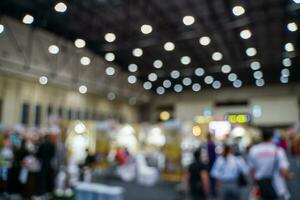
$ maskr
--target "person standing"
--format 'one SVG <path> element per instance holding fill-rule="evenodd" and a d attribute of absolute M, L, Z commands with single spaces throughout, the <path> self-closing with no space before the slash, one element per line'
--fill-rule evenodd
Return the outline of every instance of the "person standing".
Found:
<path fill-rule="evenodd" d="M 256 145 L 251 148 L 249 154 L 249 163 L 253 180 L 257 184 L 259 189 L 260 189 L 262 200 L 285 200 L 289 195 L 286 183 L 287 179 L 291 178 L 291 174 L 289 171 L 289 163 L 286 155 L 283 149 L 278 147 L 272 142 L 273 134 L 272 130 L 267 130 L 263 130 L 262 135 L 263 140 L 262 143 Z"/>
<path fill-rule="evenodd" d="M 240 182 L 240 177 L 245 177 L 248 173 L 248 167 L 246 163 L 242 157 L 239 157 L 232 154 L 231 147 L 228 145 L 224 145 L 223 155 L 218 157 L 214 165 L 213 166 L 211 173 L 212 176 L 217 179 L 219 185 L 221 190 L 221 198 L 224 200 L 238 200 L 242 199 L 241 197 L 240 190 L 242 185 L 240 185 L 239 180 Z"/>
<path fill-rule="evenodd" d="M 198 150 L 194 152 L 194 162 L 189 166 L 188 171 L 186 174 L 186 181 L 187 185 L 186 186 L 186 191 L 188 187 L 188 189 L 191 197 L 191 200 L 205 200 L 209 192 L 209 177 L 207 169 L 207 166 L 202 163 L 200 157 L 200 150 Z"/>
<path fill-rule="evenodd" d="M 217 157 L 216 150 L 216 146 L 212 138 L 212 135 L 209 134 L 207 137 L 207 142 L 205 146 L 206 146 L 208 162 L 208 168 L 210 184 L 210 193 L 212 197 L 216 197 L 217 196 L 216 187 L 216 179 L 210 174 L 213 166 L 215 162 Z"/>

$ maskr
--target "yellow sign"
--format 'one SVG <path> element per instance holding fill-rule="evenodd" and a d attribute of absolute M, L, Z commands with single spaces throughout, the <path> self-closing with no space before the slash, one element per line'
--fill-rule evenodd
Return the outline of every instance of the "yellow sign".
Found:
<path fill-rule="evenodd" d="M 231 123 L 246 123 L 250 122 L 250 116 L 246 114 L 229 114 L 226 116 L 226 120 L 230 122 Z"/>

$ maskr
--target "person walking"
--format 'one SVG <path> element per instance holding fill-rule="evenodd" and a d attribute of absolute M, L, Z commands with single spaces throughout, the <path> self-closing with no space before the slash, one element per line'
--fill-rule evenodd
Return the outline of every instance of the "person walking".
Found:
<path fill-rule="evenodd" d="M 187 185 L 186 186 L 186 190 L 189 190 L 189 195 L 190 193 L 191 200 L 204 200 L 206 199 L 208 194 L 209 194 L 209 175 L 207 170 L 207 166 L 201 161 L 200 156 L 200 150 L 198 150 L 194 152 L 194 162 L 190 165 L 186 174 L 186 181 Z"/>
<path fill-rule="evenodd" d="M 248 167 L 246 163 L 242 157 L 233 155 L 231 148 L 229 145 L 224 145 L 223 155 L 218 157 L 212 169 L 211 174 L 213 177 L 217 179 L 221 197 L 221 199 L 226 200 L 238 200 L 242 199 L 240 190 L 242 186 L 244 186 L 246 181 L 245 178 L 248 173 Z"/>
<path fill-rule="evenodd" d="M 250 149 L 249 156 L 249 164 L 251 172 L 252 177 L 254 181 L 257 185 L 260 191 L 262 200 L 285 200 L 289 198 L 289 193 L 287 187 L 286 180 L 291 179 L 291 174 L 289 171 L 289 163 L 286 155 L 283 149 L 276 146 L 272 141 L 273 135 L 273 131 L 267 129 L 262 131 L 262 137 L 263 141 L 261 143 L 254 146 Z"/>
<path fill-rule="evenodd" d="M 215 162 L 217 157 L 216 150 L 216 146 L 212 138 L 212 136 L 210 133 L 207 137 L 207 141 L 205 145 L 207 153 L 208 163 L 208 168 L 210 184 L 210 195 L 215 198 L 217 196 L 216 187 L 216 180 L 210 173 Z"/>

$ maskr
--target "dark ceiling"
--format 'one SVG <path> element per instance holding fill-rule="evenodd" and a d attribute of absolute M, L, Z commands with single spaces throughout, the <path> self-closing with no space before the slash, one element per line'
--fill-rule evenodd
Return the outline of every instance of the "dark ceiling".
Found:
<path fill-rule="evenodd" d="M 198 82 L 204 87 L 212 87 L 204 83 L 204 77 L 195 77 L 194 70 L 199 67 L 204 68 L 206 75 L 211 75 L 222 83 L 222 87 L 232 86 L 232 82 L 228 81 L 227 74 L 221 73 L 221 66 L 228 63 L 232 68 L 232 72 L 236 73 L 243 84 L 255 86 L 255 81 L 250 63 L 255 60 L 259 61 L 262 66 L 263 77 L 267 86 L 274 83 L 280 83 L 280 75 L 283 68 L 282 59 L 288 56 L 292 61 L 292 65 L 289 69 L 290 73 L 289 82 L 300 82 L 299 58 L 297 54 L 299 47 L 299 31 L 292 32 L 287 29 L 288 22 L 295 22 L 299 25 L 300 4 L 296 4 L 293 0 L 69 0 L 64 2 L 69 6 L 65 13 L 54 12 L 54 5 L 60 1 L 53 0 L 0 0 L 0 15 L 8 15 L 21 20 L 25 14 L 29 13 L 36 18 L 32 26 L 46 29 L 71 41 L 82 37 L 87 43 L 87 48 L 102 56 L 107 52 L 113 52 L 117 56 L 115 61 L 123 70 L 128 72 L 129 63 L 136 63 L 140 69 L 135 73 L 143 82 L 148 80 L 148 74 L 154 72 L 158 74 L 158 80 L 153 83 L 153 90 L 162 85 L 163 80 L 170 79 L 174 83 L 182 83 L 183 77 L 192 77 L 193 83 Z M 190 26 L 185 26 L 182 22 L 182 18 L 186 15 L 191 15 L 195 17 L 195 23 Z M 111 31 L 116 34 L 117 38 L 115 42 L 109 43 L 104 40 L 104 34 Z M 237 5 L 245 7 L 245 14 L 238 16 L 233 15 L 232 8 Z M 168 52 L 164 50 L 163 46 L 166 41 L 171 41 L 175 43 L 176 47 L 174 51 Z M 141 33 L 140 28 L 144 24 L 150 24 L 153 28 L 152 33 L 145 35 Z M 249 29 L 252 33 L 252 37 L 246 40 L 240 38 L 240 30 Z M 249 47 L 257 48 L 257 55 L 248 58 L 244 51 Z M 200 45 L 198 39 L 203 36 L 211 37 L 211 43 L 207 46 Z M 137 47 L 143 48 L 143 56 L 137 58 L 132 55 L 132 50 Z M 223 58 L 220 62 L 212 60 L 211 55 L 216 51 L 223 53 Z M 284 45 L 288 42 L 292 42 L 295 46 L 295 52 L 285 52 Z M 181 64 L 179 59 L 183 56 L 191 56 L 191 63 L 186 66 Z M 179 70 L 182 74 L 177 80 L 170 78 L 170 72 L 175 69 Z M 156 58 L 162 60 L 164 64 L 163 68 L 157 69 L 153 67 L 153 62 Z M 192 88 L 184 86 L 185 90 Z M 168 91 L 173 91 L 172 87 Z"/>

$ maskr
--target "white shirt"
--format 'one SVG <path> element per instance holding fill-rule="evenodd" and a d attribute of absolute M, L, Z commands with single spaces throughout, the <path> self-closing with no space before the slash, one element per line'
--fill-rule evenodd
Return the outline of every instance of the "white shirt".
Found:
<path fill-rule="evenodd" d="M 236 181 L 240 172 L 242 172 L 245 174 L 249 173 L 248 172 L 248 168 L 243 158 L 241 157 L 237 157 L 232 155 L 228 155 L 226 159 L 223 156 L 219 156 L 214 164 L 212 169 L 211 174 L 213 177 L 218 179 L 222 181 Z"/>
<path fill-rule="evenodd" d="M 255 177 L 257 180 L 268 177 L 273 177 L 273 183 L 276 190 L 279 195 L 281 195 L 285 193 L 287 193 L 287 189 L 286 184 L 284 179 L 281 175 L 280 173 L 280 169 L 288 169 L 289 167 L 289 163 L 287 157 L 285 153 L 282 148 L 277 148 L 274 144 L 270 143 L 263 143 L 256 145 L 251 148 L 249 154 L 249 165 L 251 169 L 255 170 Z"/>

